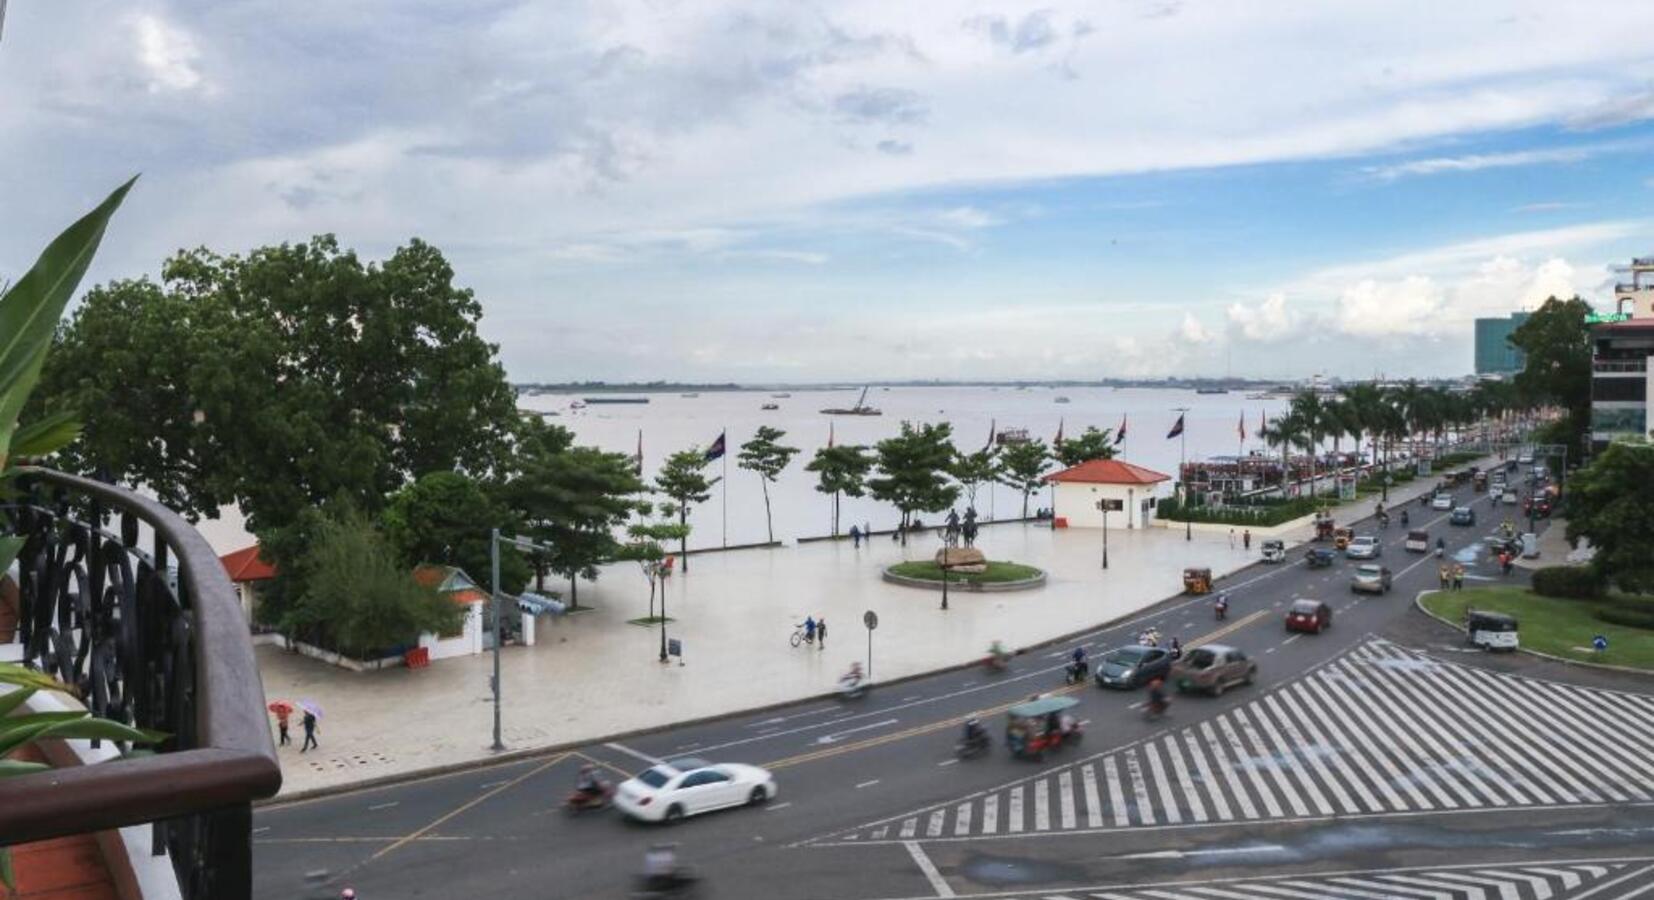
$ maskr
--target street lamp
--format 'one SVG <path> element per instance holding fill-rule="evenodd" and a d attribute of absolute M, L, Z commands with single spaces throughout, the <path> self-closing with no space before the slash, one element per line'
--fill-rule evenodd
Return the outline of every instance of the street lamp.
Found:
<path fill-rule="evenodd" d="M 1182 494 L 1181 503 L 1185 519 L 1185 535 L 1186 541 L 1192 541 L 1192 518 L 1189 505 L 1185 471 L 1186 463 L 1186 422 L 1182 417 L 1188 412 L 1190 408 L 1176 408 L 1172 410 L 1180 413 L 1180 421 L 1181 427 L 1178 435 L 1180 442 L 1180 459 L 1178 483 Z"/>
<path fill-rule="evenodd" d="M 1105 498 L 1097 500 L 1096 507 L 1103 515 L 1103 545 L 1102 566 L 1105 570 L 1109 568 L 1108 539 L 1108 528 L 1107 519 L 1109 511 L 1113 510 L 1118 511 L 1123 509 L 1122 500 Z M 1128 517 L 1128 528 L 1130 523 Z"/>
<path fill-rule="evenodd" d="M 941 610 L 946 611 L 949 609 L 948 598 L 948 572 L 951 566 L 947 552 L 948 547 L 944 547 L 942 553 L 942 560 L 938 565 L 941 572 L 942 591 Z"/>
<path fill-rule="evenodd" d="M 502 618 L 500 606 L 500 565 L 499 548 L 502 543 L 532 552 L 548 553 L 552 552 L 550 547 L 520 538 L 501 536 L 498 527 L 491 530 L 490 546 L 491 566 L 491 610 L 493 618 L 493 673 L 492 680 L 493 722 L 493 751 L 506 750 L 502 737 L 501 694 L 501 672 Z"/>

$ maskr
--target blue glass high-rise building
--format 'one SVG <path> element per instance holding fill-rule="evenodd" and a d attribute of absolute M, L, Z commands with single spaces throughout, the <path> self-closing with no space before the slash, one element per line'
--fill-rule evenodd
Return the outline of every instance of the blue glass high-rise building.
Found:
<path fill-rule="evenodd" d="M 1516 312 L 1505 318 L 1476 318 L 1475 323 L 1475 374 L 1480 375 L 1514 375 L 1523 369 L 1525 362 L 1523 353 L 1509 342 L 1509 337 L 1530 315 L 1526 312 Z"/>

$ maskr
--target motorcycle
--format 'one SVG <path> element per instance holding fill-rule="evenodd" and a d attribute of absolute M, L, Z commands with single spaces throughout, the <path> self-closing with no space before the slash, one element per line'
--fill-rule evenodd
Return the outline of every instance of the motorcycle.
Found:
<path fill-rule="evenodd" d="M 1089 664 L 1085 661 L 1071 661 L 1065 668 L 1065 682 L 1068 684 L 1074 684 L 1079 683 L 1085 680 L 1089 673 Z"/>
<path fill-rule="evenodd" d="M 954 753 L 956 758 L 962 760 L 972 758 L 987 752 L 991 747 L 991 738 L 984 732 L 969 738 L 964 738 L 956 742 Z"/>
<path fill-rule="evenodd" d="M 598 783 L 599 790 L 593 793 L 577 790 L 570 793 L 565 801 L 564 809 L 571 814 L 586 811 L 603 809 L 611 805 L 615 792 L 615 786 L 605 780 Z"/>
<path fill-rule="evenodd" d="M 991 653 L 984 658 L 982 663 L 989 671 L 996 672 L 1004 672 L 1008 667 L 1011 654 L 1003 652 Z"/>
<path fill-rule="evenodd" d="M 866 692 L 867 688 L 865 680 L 858 674 L 853 673 L 841 676 L 837 683 L 837 693 L 840 698 L 846 700 L 860 699 Z"/>
<path fill-rule="evenodd" d="M 1154 721 L 1166 715 L 1169 709 L 1169 700 L 1163 699 L 1156 701 L 1149 701 L 1146 705 L 1144 710 L 1145 720 Z"/>
<path fill-rule="evenodd" d="M 1227 601 L 1221 600 L 1214 604 L 1214 611 L 1216 620 L 1221 621 L 1226 621 L 1228 605 Z"/>

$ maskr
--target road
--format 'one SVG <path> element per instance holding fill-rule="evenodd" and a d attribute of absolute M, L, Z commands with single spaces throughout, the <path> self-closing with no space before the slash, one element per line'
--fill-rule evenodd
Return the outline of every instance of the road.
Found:
<path fill-rule="evenodd" d="M 1228 621 L 1215 621 L 1208 598 L 1178 598 L 1081 639 L 1093 653 L 1125 644 L 1150 624 L 1188 646 L 1217 640 L 1247 650 L 1261 665 L 1258 683 L 1217 697 L 1180 697 L 1167 718 L 1150 722 L 1137 710 L 1142 694 L 1062 685 L 1067 644 L 1023 654 L 1006 673 L 954 671 L 879 688 L 858 702 L 818 701 L 462 773 L 258 810 L 255 821 L 255 896 L 327 898 L 349 885 L 363 897 L 624 897 L 647 845 L 670 840 L 704 877 L 701 896 L 787 898 L 1037 897 L 1041 898 L 1596 897 L 1654 896 L 1654 699 L 1645 680 L 1554 665 L 1524 656 L 1486 657 L 1461 651 L 1449 631 L 1411 608 L 1414 595 L 1436 585 L 1436 557 L 1404 552 L 1399 521 L 1378 533 L 1396 584 L 1389 596 L 1355 596 L 1347 588 L 1352 562 L 1310 571 L 1295 553 L 1286 564 L 1253 566 L 1220 584 L 1232 600 Z M 685 755 L 764 765 L 776 773 L 781 795 L 766 805 L 712 814 L 669 828 L 633 825 L 608 812 L 571 817 L 559 809 L 580 765 L 592 761 L 622 778 L 657 759 Z M 1088 732 L 1083 743 L 1033 764 L 996 753 L 959 763 L 950 752 L 963 719 L 976 714 L 996 733 L 1004 707 L 1040 692 L 1070 693 Z M 1445 513 L 1410 507 L 1414 526 L 1442 536 L 1470 571 L 1470 585 L 1500 578 L 1478 549 L 1499 516 L 1476 494 L 1479 527 L 1450 528 Z M 1297 596 L 1327 600 L 1336 610 L 1331 630 L 1297 637 L 1281 628 L 1285 607 Z"/>

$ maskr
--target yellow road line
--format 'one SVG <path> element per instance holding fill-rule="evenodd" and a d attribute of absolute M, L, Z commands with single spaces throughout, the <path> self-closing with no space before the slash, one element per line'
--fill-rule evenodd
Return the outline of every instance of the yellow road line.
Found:
<path fill-rule="evenodd" d="M 624 778 L 631 778 L 633 773 L 600 759 L 590 756 L 579 751 L 571 751 L 571 755 L 579 757 L 593 764 L 607 769 L 619 775 Z"/>
<path fill-rule="evenodd" d="M 571 754 L 562 752 L 527 772 L 465 803 L 417 830 L 374 853 L 366 862 L 371 862 L 407 844 L 418 840 L 435 828 L 506 790 L 566 759 Z"/>
<path fill-rule="evenodd" d="M 1007 703 L 892 733 L 845 744 L 831 746 L 762 764 L 767 769 L 783 768 L 880 746 L 891 742 L 932 733 L 946 728 L 962 725 L 967 719 L 995 715 L 1023 702 L 1024 698 Z M 1273 612 L 1269 609 L 1263 609 L 1227 624 L 1207 634 L 1191 640 L 1186 646 L 1192 647 L 1211 642 L 1246 626 Z M 1086 686 L 1086 681 L 1047 692 L 1046 696 L 1071 694 Z"/>

